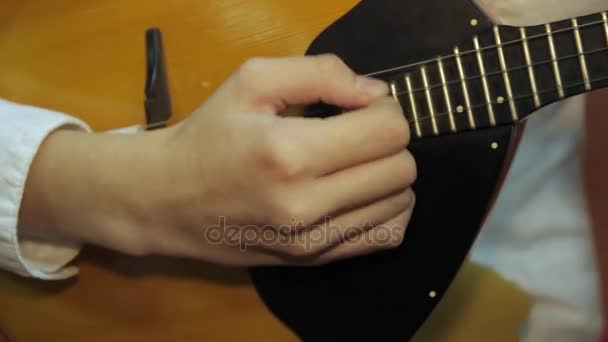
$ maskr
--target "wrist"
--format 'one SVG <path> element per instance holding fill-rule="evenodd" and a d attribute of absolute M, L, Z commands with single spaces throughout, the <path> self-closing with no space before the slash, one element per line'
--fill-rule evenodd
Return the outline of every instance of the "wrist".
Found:
<path fill-rule="evenodd" d="M 133 135 L 111 134 L 93 134 L 63 129 L 50 134 L 40 147 L 39 151 L 32 164 L 25 187 L 19 220 L 19 233 L 49 240 L 70 241 L 82 244 L 94 244 L 132 254 L 143 254 L 147 250 L 146 234 L 141 233 L 147 210 L 146 198 L 153 200 L 146 191 L 146 185 L 154 182 L 157 177 L 153 174 L 159 170 L 160 156 L 156 152 L 161 141 L 162 133 L 154 132 Z"/>

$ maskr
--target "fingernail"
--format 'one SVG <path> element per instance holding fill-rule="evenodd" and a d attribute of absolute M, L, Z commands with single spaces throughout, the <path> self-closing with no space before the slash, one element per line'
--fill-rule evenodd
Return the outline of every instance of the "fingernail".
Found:
<path fill-rule="evenodd" d="M 376 96 L 380 96 L 387 95 L 389 91 L 389 88 L 386 82 L 376 79 L 368 77 L 362 76 L 358 76 L 356 83 L 357 88 L 366 92 L 371 95 Z"/>

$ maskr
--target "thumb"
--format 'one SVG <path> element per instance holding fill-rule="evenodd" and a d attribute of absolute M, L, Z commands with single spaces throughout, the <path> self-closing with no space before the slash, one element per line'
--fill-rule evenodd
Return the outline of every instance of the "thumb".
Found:
<path fill-rule="evenodd" d="M 390 88 L 384 81 L 357 75 L 337 57 L 332 55 L 278 58 L 257 58 L 247 61 L 228 82 L 233 94 L 250 109 L 258 111 L 268 111 L 277 114 L 291 105 L 301 105 L 314 104 L 320 102 L 345 108 L 355 108 L 367 106 L 380 97 L 387 96 Z"/>

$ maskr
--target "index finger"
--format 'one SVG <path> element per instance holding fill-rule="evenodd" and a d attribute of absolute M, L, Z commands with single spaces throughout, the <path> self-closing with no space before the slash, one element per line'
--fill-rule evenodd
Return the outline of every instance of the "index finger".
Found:
<path fill-rule="evenodd" d="M 307 171 L 318 177 L 360 164 L 389 156 L 402 151 L 410 142 L 410 127 L 403 113 L 401 106 L 389 97 L 385 97 L 366 107 L 325 119 L 312 119 L 290 118 L 286 120 L 301 120 L 298 124 L 298 129 L 288 138 L 297 143 L 300 160 L 305 160 Z"/>

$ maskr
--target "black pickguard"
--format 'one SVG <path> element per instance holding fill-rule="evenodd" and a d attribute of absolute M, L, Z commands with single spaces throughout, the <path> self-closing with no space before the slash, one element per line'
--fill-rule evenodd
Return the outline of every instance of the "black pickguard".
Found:
<path fill-rule="evenodd" d="M 410 339 L 426 319 L 447 289 L 466 257 L 487 213 L 508 155 L 514 127 L 497 128 L 415 141 L 409 146 L 417 161 L 419 178 L 414 187 L 417 195 L 417 204 L 403 244 L 398 249 L 318 267 L 279 267 L 251 268 L 251 274 L 257 290 L 268 307 L 304 341 L 348 341 L 352 340 L 401 341 Z M 365 0 L 321 34 L 310 47 L 308 54 L 335 53 L 357 72 L 363 74 L 423 60 L 451 52 L 454 46 L 491 26 L 492 22 L 468 0 Z M 472 18 L 477 20 L 476 27 L 470 24 Z M 498 143 L 498 149 L 491 149 L 492 143 Z M 437 294 L 431 299 L 430 292 Z"/>

